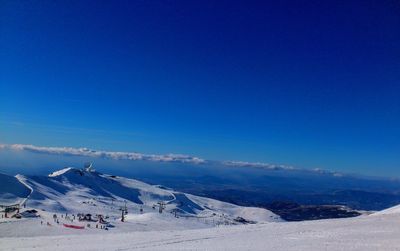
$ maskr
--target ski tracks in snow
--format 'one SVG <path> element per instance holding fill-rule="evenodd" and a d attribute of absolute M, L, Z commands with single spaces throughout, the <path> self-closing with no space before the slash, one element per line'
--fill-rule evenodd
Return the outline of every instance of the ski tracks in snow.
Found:
<path fill-rule="evenodd" d="M 17 180 L 31 191 L 29 195 L 21 201 L 20 205 L 23 205 L 29 198 L 32 194 L 33 192 L 33 188 L 31 186 L 27 184 L 23 178 L 23 176 L 19 175 L 14 176 L 18 179 Z"/>

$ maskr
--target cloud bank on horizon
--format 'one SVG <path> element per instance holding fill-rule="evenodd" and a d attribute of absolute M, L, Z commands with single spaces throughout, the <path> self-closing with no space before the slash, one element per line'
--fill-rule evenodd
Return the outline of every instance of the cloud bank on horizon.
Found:
<path fill-rule="evenodd" d="M 272 164 L 259 162 L 255 162 L 235 161 L 225 161 L 221 163 L 225 164 L 224 165 L 236 167 L 249 167 L 266 169 L 277 170 L 295 170 L 298 168 L 292 167 L 294 166 Z"/>
<path fill-rule="evenodd" d="M 203 164 L 209 161 L 198 157 L 181 154 L 166 154 L 162 155 L 152 154 L 146 154 L 134 152 L 123 152 L 111 151 L 95 150 L 83 147 L 82 148 L 66 147 L 46 147 L 27 144 L 0 144 L 0 150 L 28 151 L 30 152 L 48 154 L 57 155 L 102 158 L 118 160 L 131 160 L 135 161 L 138 160 L 160 162 L 173 162 L 195 164 Z M 240 167 L 259 168 L 269 170 L 303 170 L 301 169 L 287 165 L 263 163 L 259 162 L 231 161 L 220 161 L 221 164 L 231 167 Z M 341 173 L 328 171 L 320 169 L 312 169 L 311 171 L 319 173 L 332 174 L 336 176 L 341 176 Z"/>
<path fill-rule="evenodd" d="M 58 155 L 90 157 L 98 158 L 96 157 L 120 160 L 142 160 L 164 162 L 176 162 L 198 164 L 207 162 L 207 160 L 198 157 L 180 154 L 167 154 L 163 155 L 151 154 L 146 154 L 134 152 L 119 152 L 111 151 L 95 150 L 83 147 L 84 148 L 62 147 L 46 147 L 27 144 L 0 144 L 0 150 L 4 149 L 20 151 L 28 151 L 38 153 Z M 277 170 L 294 170 L 295 168 L 290 166 L 282 165 L 268 164 L 268 163 L 236 161 L 222 161 L 221 163 L 227 166 L 238 167 L 250 167 Z"/>
<path fill-rule="evenodd" d="M 31 145 L 19 144 L 0 144 L 0 150 L 5 149 L 21 151 L 28 151 L 38 153 L 50 154 L 59 155 L 78 156 L 100 158 L 106 158 L 118 160 L 142 160 L 164 162 L 174 162 L 189 163 L 198 164 L 203 163 L 206 161 L 200 158 L 181 154 L 167 154 L 163 155 L 149 154 L 145 154 L 133 152 L 119 152 L 96 150 L 85 148 L 61 147 L 44 147 Z"/>

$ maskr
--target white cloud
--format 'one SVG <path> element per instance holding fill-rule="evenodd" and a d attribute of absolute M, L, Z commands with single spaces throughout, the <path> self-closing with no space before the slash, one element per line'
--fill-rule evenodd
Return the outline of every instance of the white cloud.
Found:
<path fill-rule="evenodd" d="M 331 175 L 337 177 L 343 177 L 344 175 L 343 173 L 332 171 L 330 171 L 318 168 L 312 169 L 302 169 L 291 166 L 285 165 L 281 165 L 265 163 L 257 162 L 232 161 L 224 161 L 223 164 L 234 167 L 241 167 L 258 168 L 270 170 L 295 170 L 309 172 L 314 172 L 323 175 Z"/>
<path fill-rule="evenodd" d="M 345 175 L 339 172 L 326 170 L 319 168 L 315 168 L 310 171 L 312 171 L 316 172 L 320 174 L 331 175 L 337 177 L 342 177 Z"/>
<path fill-rule="evenodd" d="M 34 152 L 39 153 L 66 155 L 75 156 L 96 157 L 120 160 L 138 160 L 162 162 L 174 162 L 198 164 L 208 162 L 204 159 L 192 156 L 180 154 L 167 154 L 163 155 L 149 154 L 145 154 L 133 152 L 119 152 L 96 150 L 85 148 L 59 147 L 43 147 L 31 145 L 19 144 L 0 144 L 0 150 L 5 149 Z M 343 173 L 329 171 L 321 169 L 303 169 L 292 167 L 294 166 L 272 164 L 257 162 L 231 161 L 221 161 L 223 165 L 234 167 L 238 167 L 259 168 L 269 170 L 294 170 L 314 172 L 323 175 L 332 175 L 338 177 L 342 177 Z"/>
<path fill-rule="evenodd" d="M 228 166 L 241 167 L 250 167 L 266 169 L 275 170 L 295 170 L 295 168 L 291 166 L 283 165 L 279 165 L 266 163 L 254 162 L 235 161 L 225 161 L 224 164 Z"/>
<path fill-rule="evenodd" d="M 179 154 L 169 154 L 163 155 L 149 154 L 145 154 L 133 152 L 118 152 L 95 150 L 84 148 L 60 147 L 43 147 L 31 145 L 17 144 L 0 144 L 0 149 L 6 149 L 23 151 L 27 151 L 39 153 L 53 154 L 70 155 L 75 156 L 98 157 L 120 160 L 143 160 L 163 162 L 171 162 L 192 163 L 197 164 L 206 162 L 200 158 L 191 156 Z"/>

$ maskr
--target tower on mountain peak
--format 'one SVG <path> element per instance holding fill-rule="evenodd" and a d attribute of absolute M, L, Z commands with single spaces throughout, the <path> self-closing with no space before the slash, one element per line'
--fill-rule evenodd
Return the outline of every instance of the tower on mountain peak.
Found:
<path fill-rule="evenodd" d="M 95 172 L 95 169 L 93 167 L 93 163 L 91 162 L 86 162 L 84 165 L 84 170 L 88 172 Z"/>

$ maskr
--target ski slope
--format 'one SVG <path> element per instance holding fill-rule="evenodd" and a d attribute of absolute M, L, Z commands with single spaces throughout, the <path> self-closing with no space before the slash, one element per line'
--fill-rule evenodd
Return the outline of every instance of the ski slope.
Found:
<path fill-rule="evenodd" d="M 24 199 L 28 197 L 31 192 L 31 191 L 27 186 L 23 184 L 15 177 L 0 173 L 0 205 L 4 205 L 17 204 L 22 203 Z"/>
<path fill-rule="evenodd" d="M 75 235 L 44 236 L 21 238 L 14 237 L 6 238 L 0 238 L 0 250 L 30 250 L 34 248 L 38 250 L 168 250 L 269 250 L 280 251 L 303 250 L 358 250 L 362 251 L 377 250 L 400 250 L 400 215 L 393 214 L 391 215 L 365 216 L 354 218 L 300 222 L 274 222 L 249 225 L 226 226 L 188 230 L 159 230 L 136 232 L 115 233 L 85 234 L 89 230 L 77 230 Z"/>
<path fill-rule="evenodd" d="M 59 171 L 54 172 L 48 176 L 26 176 L 18 175 L 19 181 L 32 189 L 32 193 L 26 203 L 27 207 L 43 210 L 48 212 L 71 213 L 86 213 L 108 215 L 115 217 L 121 216 L 120 208 L 127 206 L 128 212 L 137 213 L 141 210 L 145 213 L 158 211 L 160 201 L 164 204 L 164 212 L 171 213 L 179 217 L 195 217 L 208 218 L 215 223 L 228 221 L 231 224 L 235 224 L 235 219 L 239 217 L 243 218 L 248 221 L 261 222 L 281 221 L 280 217 L 268 210 L 260 208 L 244 207 L 207 198 L 192 195 L 144 183 L 137 180 L 121 177 L 103 174 L 82 169 L 70 168 L 66 168 Z"/>
<path fill-rule="evenodd" d="M 47 176 L 28 176 L 18 175 L 14 177 L 5 175 L 1 176 L 0 187 L 2 191 L 6 188 L 10 191 L 3 197 L 3 201 L 8 202 L 10 197 L 16 202 L 27 206 L 20 211 L 35 209 L 40 217 L 25 217 L 21 219 L 9 218 L 0 218 L 0 237 L 21 237 L 44 236 L 71 235 L 76 234 L 76 229 L 65 228 L 64 224 L 85 227 L 85 233 L 92 234 L 103 233 L 98 222 L 98 214 L 106 217 L 107 224 L 101 226 L 107 226 L 108 231 L 114 233 L 120 233 L 161 230 L 177 230 L 211 228 L 222 225 L 233 225 L 244 224 L 243 219 L 249 223 L 264 222 L 281 222 L 280 217 L 265 209 L 239 206 L 215 200 L 192 195 L 157 186 L 147 184 L 137 180 L 103 174 L 88 170 L 72 168 L 66 168 L 59 171 L 54 172 Z M 92 214 L 93 221 L 84 222 L 79 221 L 77 214 Z M 128 212 L 124 217 L 124 222 L 121 221 L 122 209 Z M 160 204 L 163 206 L 160 214 Z"/>

